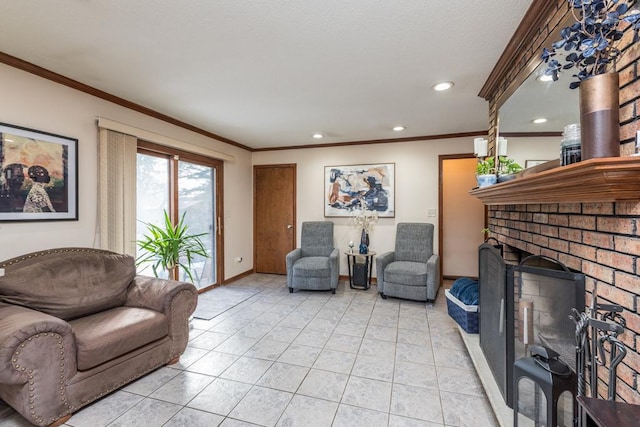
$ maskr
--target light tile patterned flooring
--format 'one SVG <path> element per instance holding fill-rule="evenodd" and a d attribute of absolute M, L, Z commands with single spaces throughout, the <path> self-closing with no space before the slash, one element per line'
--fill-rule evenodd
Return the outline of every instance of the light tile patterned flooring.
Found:
<path fill-rule="evenodd" d="M 79 427 L 120 426 L 304 426 L 424 426 L 432 427 L 453 426 L 494 427 L 497 423 L 454 322 L 447 314 L 443 289 L 433 305 L 390 298 L 385 300 L 379 297 L 375 286 L 368 290 L 352 290 L 342 281 L 335 295 L 321 291 L 299 291 L 289 294 L 284 276 L 255 274 L 229 285 L 235 287 L 259 287 L 261 292 L 210 321 L 194 319 L 188 348 L 177 365 L 163 367 L 76 413 L 65 426 Z M 25 419 L 15 414 L 0 422 L 0 426 L 27 426 Z"/>

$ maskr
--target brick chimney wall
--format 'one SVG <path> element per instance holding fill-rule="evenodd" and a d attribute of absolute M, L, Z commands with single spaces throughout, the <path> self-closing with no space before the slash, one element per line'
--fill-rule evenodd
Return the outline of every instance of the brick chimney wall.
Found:
<path fill-rule="evenodd" d="M 620 337 L 627 347 L 628 353 L 617 372 L 617 399 L 640 405 L 640 248 L 640 193 L 637 202 L 615 203 L 582 203 L 511 205 L 488 206 L 488 224 L 491 231 L 490 236 L 511 247 L 534 254 L 545 255 L 560 261 L 569 267 L 586 274 L 586 300 L 589 307 L 593 290 L 597 286 L 598 303 L 619 303 L 624 309 L 623 315 L 627 323 L 627 330 Z M 640 43 L 632 44 L 633 34 L 627 31 L 620 45 L 622 53 L 617 65 L 620 76 L 620 102 L 621 156 L 628 156 L 634 153 L 636 131 L 640 130 L 640 82 L 638 66 L 640 54 Z M 507 77 L 492 96 L 489 104 L 490 140 L 493 145 L 497 132 L 498 101 L 511 84 L 535 57 L 539 56 L 548 36 L 559 29 L 571 13 L 566 0 L 557 0 L 557 7 L 551 11 L 546 22 L 532 38 L 522 46 Z M 605 397 L 608 372 L 604 369 L 599 369 L 600 378 L 599 393 Z"/>
<path fill-rule="evenodd" d="M 544 255 L 560 261 L 572 270 L 579 271 L 586 275 L 586 305 L 590 306 L 592 291 L 597 286 L 598 303 L 613 303 L 621 305 L 624 309 L 623 315 L 627 323 L 627 330 L 620 337 L 627 347 L 628 354 L 618 369 L 617 393 L 620 399 L 630 403 L 640 404 L 640 395 L 638 387 L 640 364 L 640 276 L 640 202 L 628 203 L 600 203 L 501 205 L 489 207 L 489 225 L 492 236 L 509 247 L 537 255 Z M 607 370 L 600 368 L 599 373 L 602 381 L 600 393 L 606 397 Z"/>

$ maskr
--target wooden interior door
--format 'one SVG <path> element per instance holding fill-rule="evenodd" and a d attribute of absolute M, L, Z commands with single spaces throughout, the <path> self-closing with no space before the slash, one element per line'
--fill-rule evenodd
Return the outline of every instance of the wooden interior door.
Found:
<path fill-rule="evenodd" d="M 295 206 L 296 196 L 296 164 L 287 164 L 285 165 L 254 165 L 254 271 L 259 273 L 286 274 L 286 254 L 295 248 L 296 228 Z"/>

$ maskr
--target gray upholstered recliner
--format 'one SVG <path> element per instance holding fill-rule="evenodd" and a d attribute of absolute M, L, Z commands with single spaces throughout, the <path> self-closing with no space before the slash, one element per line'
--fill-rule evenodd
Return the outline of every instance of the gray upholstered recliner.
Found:
<path fill-rule="evenodd" d="M 301 247 L 294 250 L 286 255 L 287 279 L 287 285 L 291 293 L 296 289 L 323 290 L 331 290 L 334 295 L 339 279 L 339 252 L 333 243 L 333 223 L 329 221 L 302 222 Z"/>
<path fill-rule="evenodd" d="M 377 258 L 376 262 L 377 282 L 378 289 L 382 297 L 390 296 L 420 301 L 435 300 L 440 282 L 439 260 L 438 255 L 433 254 L 433 237 L 434 225 L 429 223 L 398 223 L 397 228 L 395 246 L 395 251 L 386 253 Z"/>

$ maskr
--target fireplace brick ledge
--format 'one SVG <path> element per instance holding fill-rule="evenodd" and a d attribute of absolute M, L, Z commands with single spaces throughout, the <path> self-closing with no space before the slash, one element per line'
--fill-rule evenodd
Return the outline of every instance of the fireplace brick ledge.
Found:
<path fill-rule="evenodd" d="M 592 159 L 569 165 L 559 167 L 487 187 L 473 189 L 469 193 L 478 198 L 487 205 L 520 204 L 555 203 L 611 202 L 640 200 L 640 157 L 616 157 Z"/>

